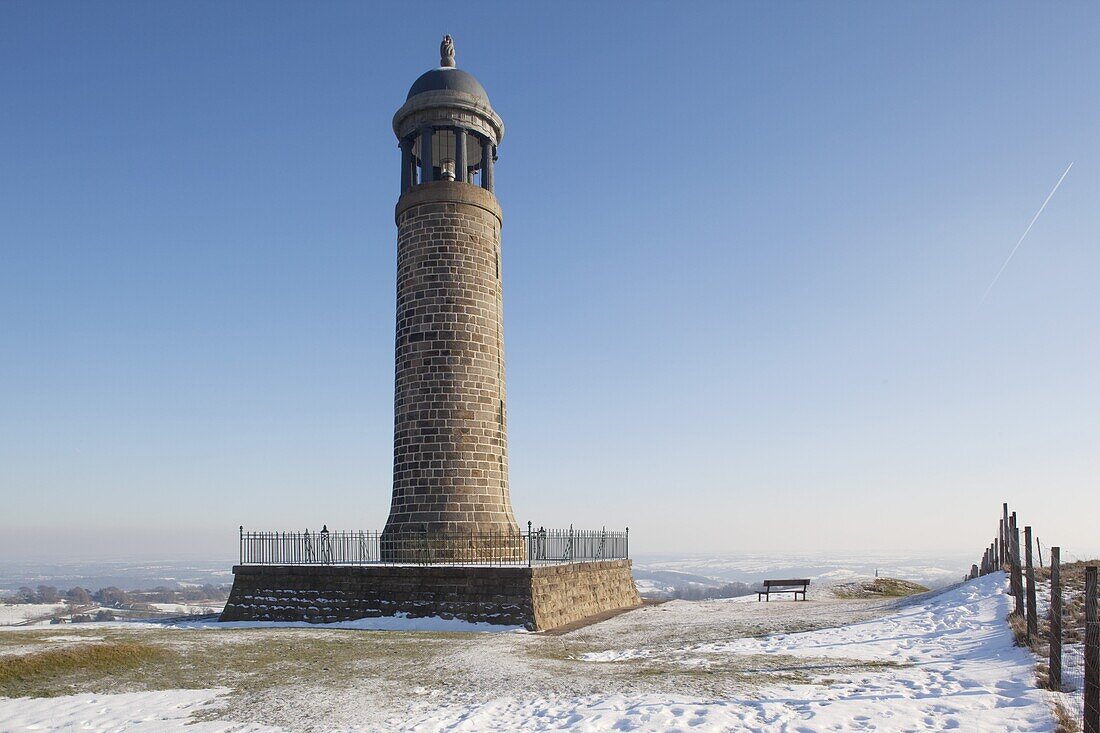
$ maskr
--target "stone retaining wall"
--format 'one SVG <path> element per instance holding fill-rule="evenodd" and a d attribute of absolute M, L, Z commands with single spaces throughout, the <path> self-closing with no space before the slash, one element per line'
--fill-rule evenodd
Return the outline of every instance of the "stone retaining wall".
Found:
<path fill-rule="evenodd" d="M 519 625 L 538 631 L 555 628 L 606 611 L 637 606 L 641 602 L 632 579 L 629 560 L 604 561 L 533 567 L 379 566 L 327 566 L 319 565 L 235 566 L 232 591 L 220 621 L 303 621 L 321 623 L 403 614 L 414 617 L 435 616 L 498 624 Z"/>
<path fill-rule="evenodd" d="M 641 601 L 631 573 L 629 559 L 536 567 L 531 576 L 531 586 L 533 621 L 529 628 L 544 630 L 560 627 L 606 611 L 641 605 Z"/>

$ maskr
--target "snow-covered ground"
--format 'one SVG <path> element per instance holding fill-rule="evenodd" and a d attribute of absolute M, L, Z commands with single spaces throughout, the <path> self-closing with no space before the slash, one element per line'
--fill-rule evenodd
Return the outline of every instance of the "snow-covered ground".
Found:
<path fill-rule="evenodd" d="M 62 603 L 48 604 L 10 604 L 2 603 L 0 607 L 0 626 L 8 626 L 21 625 L 33 620 L 47 618 L 56 611 L 67 609 L 67 605 Z"/>
<path fill-rule="evenodd" d="M 225 603 L 186 604 L 166 603 L 151 603 L 152 612 L 98 605 L 91 605 L 74 608 L 64 603 L 56 604 L 0 604 L 0 627 L 36 628 L 53 626 L 52 617 L 58 614 L 64 624 L 72 623 L 72 615 L 93 616 L 102 611 L 110 612 L 123 623 L 131 623 L 126 619 L 164 618 L 168 615 L 179 616 L 200 616 L 221 613 Z"/>
<path fill-rule="evenodd" d="M 107 695 L 85 694 L 67 696 L 60 698 L 25 698 L 13 701 L 0 698 L 0 731 L 7 733 L 17 731 L 79 731 L 151 733 L 229 733 L 247 733 L 276 730 L 262 726 L 228 725 L 223 722 L 194 722 L 192 715 L 212 705 L 217 705 L 218 697 L 227 691 L 218 689 L 139 692 Z"/>
<path fill-rule="evenodd" d="M 221 622 L 214 620 L 182 620 L 171 625 L 178 628 L 209 629 L 229 629 L 233 628 L 256 629 L 288 628 L 309 629 L 334 629 L 380 631 L 471 633 L 475 632 L 492 633 L 524 631 L 524 627 L 516 625 L 491 624 L 486 622 L 471 622 L 453 618 L 447 619 L 436 617 L 410 617 L 402 612 L 393 616 L 366 618 L 356 620 L 321 624 L 302 622 L 249 621 Z"/>
<path fill-rule="evenodd" d="M 221 656 L 258 635 L 305 648 L 310 640 L 342 633 L 340 645 L 374 639 L 378 656 L 362 658 L 355 676 L 326 682 L 322 669 L 303 660 L 301 671 L 281 665 L 286 679 L 267 689 L 252 690 L 212 685 L 207 689 L 72 695 L 49 699 L 0 699 L 0 731 L 137 730 L 204 733 L 315 730 L 368 731 L 667 731 L 919 731 L 960 730 L 1053 732 L 1047 694 L 1034 688 L 1033 657 L 1014 645 L 1004 619 L 1011 605 L 999 572 L 940 594 L 899 601 L 673 602 L 633 612 L 559 637 L 516 633 L 450 635 L 378 634 L 360 637 L 353 631 L 285 629 L 160 630 L 190 644 L 196 634 L 218 646 Z M 396 651 L 429 650 L 431 664 L 416 663 L 402 671 Z"/>
<path fill-rule="evenodd" d="M 155 603 L 149 604 L 159 612 L 176 614 L 181 615 L 192 615 L 197 614 L 201 615 L 219 613 L 224 609 L 224 603 L 209 602 L 211 603 Z"/>
<path fill-rule="evenodd" d="M 792 655 L 798 657 L 861 659 L 890 665 L 874 672 L 833 680 L 826 689 L 808 690 L 807 686 L 794 686 L 779 705 L 772 701 L 745 702 L 751 724 L 736 725 L 727 720 L 721 730 L 936 730 L 1045 731 L 1054 730 L 1044 693 L 1035 688 L 1032 656 L 1025 650 L 1015 646 L 1004 620 L 1010 606 L 1001 573 L 970 583 L 883 618 L 833 629 L 697 645 L 685 649 L 676 662 L 706 666 L 711 655 L 740 654 Z M 648 650 L 635 648 L 585 655 L 593 662 L 624 661 L 649 656 Z"/>

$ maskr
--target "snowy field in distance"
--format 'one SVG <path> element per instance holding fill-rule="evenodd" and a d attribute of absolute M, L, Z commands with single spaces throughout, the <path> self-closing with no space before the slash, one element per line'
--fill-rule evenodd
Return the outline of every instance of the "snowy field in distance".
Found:
<path fill-rule="evenodd" d="M 232 568 L 235 558 L 205 562 L 114 562 L 78 561 L 62 563 L 58 562 L 0 562 L 0 596 L 16 591 L 20 586 L 35 588 L 39 585 L 47 585 L 63 590 L 81 586 L 92 591 L 112 586 L 127 590 L 151 589 L 160 586 L 177 589 L 201 586 L 205 584 L 221 585 L 232 583 Z"/>
<path fill-rule="evenodd" d="M 635 577 L 640 592 L 653 594 L 666 593 L 678 586 L 717 586 L 732 582 L 741 582 L 754 586 L 769 578 L 810 578 L 819 587 L 878 575 L 912 581 L 934 589 L 958 582 L 968 570 L 973 560 L 968 554 L 935 556 L 906 553 L 877 553 L 853 555 L 831 555 L 827 557 L 810 555 L 742 555 L 663 553 L 637 553 L 633 555 Z"/>
<path fill-rule="evenodd" d="M 46 604 L 14 604 L 0 603 L 0 626 L 11 626 L 20 625 L 32 620 L 47 617 L 56 611 L 67 607 L 64 603 Z"/>

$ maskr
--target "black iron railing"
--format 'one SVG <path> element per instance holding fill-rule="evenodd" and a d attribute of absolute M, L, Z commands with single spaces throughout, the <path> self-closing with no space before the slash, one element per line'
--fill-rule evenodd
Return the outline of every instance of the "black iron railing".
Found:
<path fill-rule="evenodd" d="M 427 532 L 331 531 L 327 529 L 284 532 L 250 531 L 240 528 L 240 565 L 369 565 L 389 564 L 523 566 L 623 559 L 629 558 L 629 530 L 534 529 L 529 522 L 527 531 L 443 532 Z"/>

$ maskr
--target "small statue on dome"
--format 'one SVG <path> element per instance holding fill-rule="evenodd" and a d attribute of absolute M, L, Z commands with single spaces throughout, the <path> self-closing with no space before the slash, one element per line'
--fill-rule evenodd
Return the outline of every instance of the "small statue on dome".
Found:
<path fill-rule="evenodd" d="M 441 58 L 440 67 L 455 67 L 455 50 L 452 38 L 449 34 L 444 36 L 443 40 L 440 45 L 440 54 Z"/>

